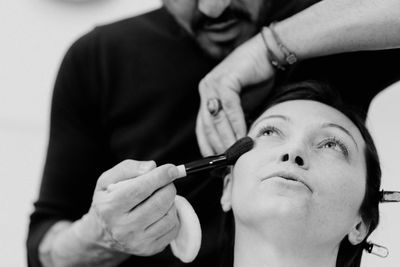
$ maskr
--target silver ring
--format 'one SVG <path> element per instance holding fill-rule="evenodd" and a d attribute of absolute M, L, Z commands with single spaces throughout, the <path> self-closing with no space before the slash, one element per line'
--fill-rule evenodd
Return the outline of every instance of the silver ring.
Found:
<path fill-rule="evenodd" d="M 216 116 L 217 116 L 222 109 L 222 104 L 220 99 L 216 98 L 212 98 L 207 101 L 207 109 L 211 116 L 215 117 Z"/>

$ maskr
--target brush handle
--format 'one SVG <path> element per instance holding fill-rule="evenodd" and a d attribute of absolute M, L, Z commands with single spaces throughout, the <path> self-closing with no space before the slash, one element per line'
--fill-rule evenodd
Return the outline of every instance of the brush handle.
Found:
<path fill-rule="evenodd" d="M 186 176 L 190 174 L 196 173 L 201 171 L 213 169 L 218 167 L 225 166 L 227 163 L 227 159 L 225 153 L 220 155 L 207 157 L 202 159 L 190 162 L 183 165 L 181 165 L 177 166 L 179 173 L 179 177 L 177 178 L 181 178 Z"/>

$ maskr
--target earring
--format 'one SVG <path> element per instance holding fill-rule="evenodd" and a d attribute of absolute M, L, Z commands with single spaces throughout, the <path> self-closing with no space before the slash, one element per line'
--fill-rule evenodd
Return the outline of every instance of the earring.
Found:
<path fill-rule="evenodd" d="M 388 248 L 373 243 L 367 242 L 365 242 L 365 244 L 364 249 L 369 253 L 378 256 L 382 258 L 386 258 L 388 256 L 389 252 Z"/>
<path fill-rule="evenodd" d="M 380 193 L 380 201 L 381 203 L 390 202 L 400 202 L 400 192 L 398 191 L 387 191 L 381 190 Z"/>

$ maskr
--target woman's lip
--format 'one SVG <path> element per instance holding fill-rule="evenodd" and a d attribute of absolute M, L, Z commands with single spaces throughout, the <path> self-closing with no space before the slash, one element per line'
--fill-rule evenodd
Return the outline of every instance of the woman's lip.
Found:
<path fill-rule="evenodd" d="M 313 192 L 312 188 L 306 183 L 302 177 L 291 172 L 275 172 L 262 179 L 262 181 L 267 180 L 274 177 L 279 177 L 283 179 L 299 182 L 303 184 L 305 186 L 312 192 Z"/>

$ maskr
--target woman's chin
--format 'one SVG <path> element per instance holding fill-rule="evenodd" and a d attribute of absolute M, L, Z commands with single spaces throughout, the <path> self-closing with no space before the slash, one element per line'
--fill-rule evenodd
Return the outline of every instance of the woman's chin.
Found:
<path fill-rule="evenodd" d="M 252 208 L 248 207 L 247 210 L 235 209 L 234 213 L 237 230 L 261 239 L 276 242 L 280 244 L 298 244 L 310 237 L 309 216 L 308 208 L 306 204 L 295 203 L 288 199 L 271 198 L 269 202 Z"/>
<path fill-rule="evenodd" d="M 302 195 L 273 194 L 269 195 L 263 195 L 260 199 L 253 201 L 247 201 L 245 206 L 242 201 L 240 205 L 232 207 L 236 218 L 246 223 L 255 224 L 266 225 L 268 224 L 282 226 L 285 224 L 289 227 L 295 224 L 299 227 L 298 222 L 307 222 L 310 215 L 310 201 L 309 197 Z"/>

